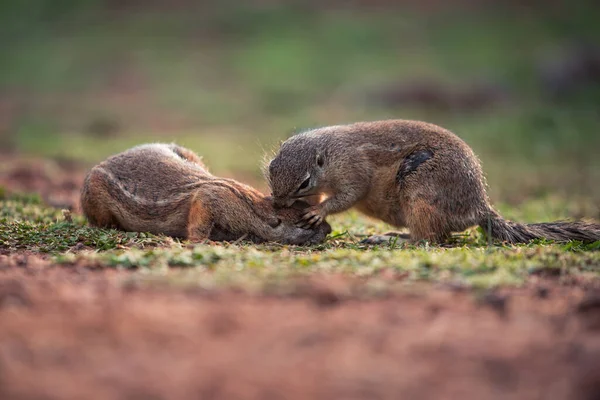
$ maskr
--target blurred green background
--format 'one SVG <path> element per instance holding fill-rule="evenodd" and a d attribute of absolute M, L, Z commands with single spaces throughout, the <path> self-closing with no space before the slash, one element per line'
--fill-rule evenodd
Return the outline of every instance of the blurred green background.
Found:
<path fill-rule="evenodd" d="M 262 157 L 296 130 L 325 125 L 386 118 L 421 119 L 447 127 L 467 141 L 481 157 L 493 200 L 518 203 L 523 199 L 561 193 L 574 201 L 582 196 L 600 201 L 600 37 L 599 10 L 594 1 L 477 1 L 473 0 L 383 1 L 291 1 L 23 0 L 0 2 L 0 146 L 3 152 L 75 159 L 90 164 L 134 144 L 151 141 L 174 141 L 201 153 L 214 173 L 238 177 L 264 188 L 261 172 Z"/>

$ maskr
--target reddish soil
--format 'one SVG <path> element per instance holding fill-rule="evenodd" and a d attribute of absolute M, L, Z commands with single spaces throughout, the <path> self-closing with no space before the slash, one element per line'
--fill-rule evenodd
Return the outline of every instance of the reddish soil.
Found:
<path fill-rule="evenodd" d="M 360 281 L 332 276 L 320 276 L 286 287 L 286 295 L 253 295 L 233 290 L 207 291 L 196 288 L 143 286 L 131 283 L 131 273 L 104 269 L 96 265 L 54 266 L 49 257 L 27 252 L 0 256 L 0 399 L 402 399 L 600 399 L 600 282 L 536 277 L 527 287 L 477 296 L 459 287 L 408 286 L 405 291 L 382 298 L 346 297 L 348 287 L 365 287 Z M 0 185 L 11 191 L 38 192 L 51 205 L 76 209 L 84 168 L 62 161 L 5 160 L 0 166 Z"/>
<path fill-rule="evenodd" d="M 79 196 L 87 168 L 83 164 L 70 160 L 29 158 L 19 154 L 5 154 L 0 156 L 0 187 L 10 192 L 21 193 L 37 193 L 50 206 L 78 211 L 79 207 Z"/>
<path fill-rule="evenodd" d="M 3 256 L 0 260 L 0 399 L 457 399 L 598 399 L 600 395 L 600 292 L 598 287 L 565 286 L 549 281 L 541 285 L 480 296 L 453 288 L 412 287 L 405 292 L 379 299 L 363 300 L 341 297 L 344 282 L 321 278 L 310 283 L 304 282 L 292 296 L 253 295 L 230 291 L 208 292 L 197 289 L 142 287 L 126 283 L 130 273 L 107 270 L 92 271 L 82 266 L 70 268 L 52 267 L 47 260 Z"/>

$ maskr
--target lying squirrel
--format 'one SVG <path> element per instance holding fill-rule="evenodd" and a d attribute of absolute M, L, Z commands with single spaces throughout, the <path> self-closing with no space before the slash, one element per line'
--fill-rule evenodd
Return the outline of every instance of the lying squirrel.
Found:
<path fill-rule="evenodd" d="M 557 241 L 577 240 L 587 242 L 600 241 L 600 225 L 586 222 L 561 222 L 530 224 L 524 225 L 505 220 L 493 209 L 488 198 L 485 179 L 478 159 L 469 146 L 452 132 L 430 123 L 404 120 L 386 120 L 320 128 L 295 135 L 282 143 L 278 153 L 268 166 L 267 178 L 272 190 L 276 207 L 289 207 L 296 201 L 320 193 L 329 196 L 324 201 L 308 209 L 297 225 L 302 227 L 317 226 L 327 215 L 341 212 L 353 207 L 366 214 L 398 227 L 408 227 L 412 241 L 423 239 L 438 242 L 448 239 L 452 232 L 462 231 L 477 224 L 493 238 L 510 243 L 523 243 L 535 238 L 544 238 Z M 389 235 L 376 236 L 366 242 L 379 243 L 389 239 Z"/>
<path fill-rule="evenodd" d="M 301 209 L 274 210 L 271 198 L 248 186 L 234 180 L 221 178 L 211 175 L 199 157 L 188 149 L 172 144 L 148 144 L 138 146 L 111 157 L 93 168 L 86 177 L 81 194 L 81 207 L 91 226 L 109 227 L 130 231 L 138 231 L 162 234 L 198 241 L 207 239 L 215 241 L 230 241 L 246 238 L 255 242 L 272 241 L 293 244 L 311 244 L 322 242 L 331 229 L 327 223 L 316 229 L 297 228 L 294 224 L 302 214 Z"/>

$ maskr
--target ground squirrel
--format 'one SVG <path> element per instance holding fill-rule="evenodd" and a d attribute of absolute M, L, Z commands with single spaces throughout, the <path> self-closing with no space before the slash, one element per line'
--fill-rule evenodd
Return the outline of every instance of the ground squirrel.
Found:
<path fill-rule="evenodd" d="M 493 209 L 488 198 L 485 179 L 478 159 L 469 146 L 452 132 L 430 123 L 405 120 L 385 120 L 319 128 L 295 135 L 282 143 L 278 153 L 268 165 L 266 173 L 277 207 L 289 207 L 297 200 L 320 193 L 328 197 L 318 205 L 308 208 L 298 226 L 317 226 L 327 215 L 341 212 L 354 207 L 366 214 L 398 227 L 408 227 L 412 241 L 423 239 L 438 242 L 446 240 L 452 232 L 459 232 L 477 224 L 493 238 L 510 243 L 527 242 L 532 239 L 543 238 L 559 241 L 576 240 L 587 242 L 600 240 L 600 225 L 586 222 L 555 222 L 523 225 L 505 220 Z M 379 243 L 388 236 L 372 237 L 371 243 Z"/>
<path fill-rule="evenodd" d="M 138 231 L 169 235 L 196 241 L 207 239 L 217 241 L 229 241 L 246 238 L 255 242 L 272 241 L 294 244 L 308 244 L 322 242 L 331 229 L 327 223 L 320 229 L 303 229 L 293 225 L 304 212 L 299 209 L 274 210 L 271 198 L 248 186 L 231 179 L 223 179 L 210 174 L 200 158 L 191 150 L 172 144 L 148 144 L 138 146 L 111 157 L 93 168 L 85 179 L 81 195 L 81 207 L 92 226 L 117 228 L 127 231 Z"/>

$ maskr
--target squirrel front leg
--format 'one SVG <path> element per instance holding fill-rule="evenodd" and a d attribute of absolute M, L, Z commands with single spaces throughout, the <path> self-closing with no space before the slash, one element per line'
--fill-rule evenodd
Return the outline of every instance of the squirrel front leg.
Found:
<path fill-rule="evenodd" d="M 333 196 L 328 198 L 324 201 L 314 206 L 308 208 L 296 224 L 296 226 L 306 229 L 313 228 L 321 224 L 328 215 L 342 212 L 351 208 L 360 201 L 363 196 L 368 192 L 368 185 L 356 186 L 358 185 L 350 183 L 346 185 L 341 185 L 344 189 L 336 192 Z"/>

